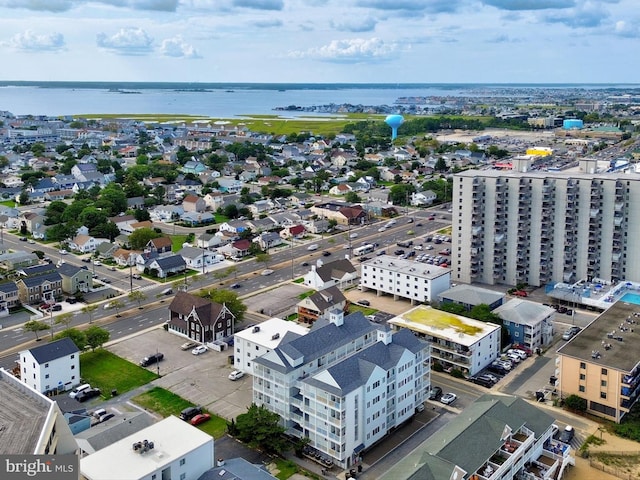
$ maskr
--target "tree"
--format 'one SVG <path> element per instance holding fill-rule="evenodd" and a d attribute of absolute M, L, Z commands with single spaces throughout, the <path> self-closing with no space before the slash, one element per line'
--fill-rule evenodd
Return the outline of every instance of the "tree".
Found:
<path fill-rule="evenodd" d="M 31 332 L 35 333 L 36 341 L 40 341 L 39 337 L 38 332 L 51 328 L 45 322 L 37 320 L 32 320 L 24 323 L 24 329 Z"/>
<path fill-rule="evenodd" d="M 409 203 L 412 193 L 415 193 L 416 190 L 414 185 L 410 184 L 399 184 L 391 187 L 389 191 L 389 200 L 395 205 L 401 205 L 405 206 Z"/>
<path fill-rule="evenodd" d="M 349 191 L 345 196 L 345 201 L 349 202 L 350 203 L 361 203 L 362 201 L 361 197 L 355 192 L 353 191 Z"/>
<path fill-rule="evenodd" d="M 146 228 L 137 229 L 129 235 L 129 242 L 133 250 L 141 250 L 147 245 L 150 240 L 163 236 L 162 234 L 157 232 L 150 228 Z"/>
<path fill-rule="evenodd" d="M 210 300 L 219 304 L 224 304 L 235 317 L 235 322 L 237 323 L 243 320 L 247 307 L 239 298 L 237 294 L 229 290 L 223 289 L 216 289 L 208 291 L 200 291 L 199 296 L 210 299 Z"/>
<path fill-rule="evenodd" d="M 64 338 L 70 338 L 80 351 L 84 350 L 87 344 L 87 338 L 84 331 L 79 330 L 74 328 L 67 328 L 54 336 L 54 340 L 58 340 Z"/>
<path fill-rule="evenodd" d="M 238 209 L 236 205 L 234 204 L 230 204 L 226 206 L 225 206 L 223 210 L 223 214 L 225 217 L 233 219 L 238 217 Z"/>
<path fill-rule="evenodd" d="M 338 223 L 337 219 L 333 218 L 332 218 L 328 220 L 328 227 L 330 231 L 336 227 Z"/>
<path fill-rule="evenodd" d="M 69 312 L 65 312 L 57 316 L 54 323 L 57 325 L 61 324 L 64 325 L 65 329 L 69 329 L 69 326 L 73 319 L 73 314 Z"/>
<path fill-rule="evenodd" d="M 263 406 L 257 406 L 254 402 L 246 413 L 238 415 L 235 422 L 235 430 L 240 441 L 247 443 L 250 447 L 262 449 L 269 453 L 276 454 L 280 454 L 286 451 L 288 447 L 288 443 L 284 436 L 285 428 L 280 425 L 280 416 L 270 411 Z"/>
<path fill-rule="evenodd" d="M 256 262 L 260 263 L 264 263 L 266 268 L 268 268 L 268 265 L 271 260 L 271 256 L 269 254 L 265 253 L 260 253 L 255 256 L 255 258 Z"/>
<path fill-rule="evenodd" d="M 118 300 L 112 300 L 109 304 L 109 308 L 117 310 L 116 311 L 116 317 L 120 317 L 119 310 L 124 307 L 124 303 Z"/>
<path fill-rule="evenodd" d="M 138 303 L 138 309 L 142 308 L 141 306 L 141 302 L 145 300 L 147 297 L 145 293 L 139 290 L 134 290 L 128 294 L 128 298 L 132 301 L 134 301 Z"/>
<path fill-rule="evenodd" d="M 86 340 L 87 338 L 87 344 L 94 350 L 101 347 L 105 343 L 110 339 L 110 333 L 105 329 L 101 328 L 97 326 L 91 326 L 85 330 Z"/>
<path fill-rule="evenodd" d="M 577 412 L 585 412 L 587 408 L 587 403 L 586 399 L 574 394 L 567 397 L 564 401 L 565 406 L 570 410 Z"/>
<path fill-rule="evenodd" d="M 88 314 L 89 316 L 89 322 L 91 325 L 93 317 L 93 312 L 94 312 L 98 309 L 98 305 L 92 304 L 94 305 L 88 305 L 84 307 L 81 309 L 82 313 Z"/>
<path fill-rule="evenodd" d="M 21 205 L 27 205 L 29 202 L 29 194 L 26 189 L 23 189 L 20 194 L 19 197 L 18 201 L 20 204 Z"/>

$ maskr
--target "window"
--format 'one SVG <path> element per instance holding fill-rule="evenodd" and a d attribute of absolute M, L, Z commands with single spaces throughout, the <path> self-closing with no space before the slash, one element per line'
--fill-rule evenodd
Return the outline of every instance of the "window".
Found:
<path fill-rule="evenodd" d="M 580 362 L 580 369 L 586 369 L 586 363 L 584 362 Z"/>
<path fill-rule="evenodd" d="M 71 370 L 75 369 L 75 365 L 72 365 L 71 368 Z"/>
<path fill-rule="evenodd" d="M 608 373 L 607 369 L 606 368 L 602 368 L 601 371 L 601 375 L 605 375 L 605 377 Z"/>
<path fill-rule="evenodd" d="M 186 478 L 186 473 L 182 473 L 180 476 L 180 480 L 185 480 Z"/>
<path fill-rule="evenodd" d="M 601 386 L 603 387 L 607 387 L 607 381 L 605 380 L 601 380 Z"/>
<path fill-rule="evenodd" d="M 579 387 L 579 391 L 581 392 L 585 392 L 585 386 L 581 385 Z"/>
<path fill-rule="evenodd" d="M 45 368 L 48 368 L 49 367 L 49 363 L 45 363 Z"/>
<path fill-rule="evenodd" d="M 586 375 L 584 374 L 580 374 L 580 380 L 584 380 L 586 379 Z"/>
<path fill-rule="evenodd" d="M 45 379 L 48 379 L 49 378 L 49 374 L 46 374 L 45 377 Z"/>
<path fill-rule="evenodd" d="M 607 398 L 607 393 L 605 392 L 600 392 L 600 398 L 605 399 Z"/>
<path fill-rule="evenodd" d="M 186 461 L 187 460 L 183 458 L 183 459 L 180 460 L 180 466 L 181 466 L 185 465 Z"/>

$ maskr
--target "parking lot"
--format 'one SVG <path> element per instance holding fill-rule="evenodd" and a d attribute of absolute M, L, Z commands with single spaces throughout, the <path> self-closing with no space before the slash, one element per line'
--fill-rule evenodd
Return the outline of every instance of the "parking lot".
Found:
<path fill-rule="evenodd" d="M 164 359 L 158 364 L 147 367 L 151 371 L 159 371 L 161 378 L 153 381 L 153 385 L 167 389 L 193 403 L 204 407 L 211 412 L 228 420 L 246 411 L 252 400 L 252 377 L 247 375 L 236 381 L 229 380 L 228 375 L 233 369 L 228 360 L 231 351 L 216 352 L 211 350 L 201 355 L 193 355 L 190 350 L 183 351 L 179 348 L 187 339 L 170 333 L 161 328 L 155 328 L 123 340 L 108 346 L 108 350 L 136 364 L 145 356 L 158 352 L 164 353 Z"/>
<path fill-rule="evenodd" d="M 308 292 L 310 288 L 300 284 L 292 283 L 286 283 L 275 288 L 271 289 L 243 299 L 244 302 L 247 306 L 248 310 L 261 313 L 270 317 L 275 316 L 285 316 L 296 311 L 295 306 L 300 300 L 299 295 L 303 293 Z"/>

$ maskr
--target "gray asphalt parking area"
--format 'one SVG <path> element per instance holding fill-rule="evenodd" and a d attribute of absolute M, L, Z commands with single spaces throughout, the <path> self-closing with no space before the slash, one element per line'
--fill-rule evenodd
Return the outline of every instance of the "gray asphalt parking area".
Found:
<path fill-rule="evenodd" d="M 160 327 L 117 342 L 107 347 L 112 352 L 136 364 L 144 357 L 157 351 L 164 354 L 164 361 L 146 368 L 156 373 L 159 365 L 160 378 L 151 382 L 156 386 L 164 388 L 195 404 L 203 406 L 209 411 L 229 420 L 246 411 L 252 400 L 252 377 L 248 375 L 236 381 L 229 380 L 228 375 L 234 368 L 228 362 L 228 356 L 234 353 L 230 350 L 218 352 L 212 350 L 200 355 L 193 355 L 190 350 L 182 351 L 179 346 L 188 340 L 168 332 Z"/>
<path fill-rule="evenodd" d="M 299 295 L 312 289 L 300 284 L 288 283 L 278 287 L 252 296 L 243 300 L 250 311 L 262 313 L 268 316 L 277 316 L 283 312 L 288 313 L 295 310 L 295 306 L 300 300 Z"/>

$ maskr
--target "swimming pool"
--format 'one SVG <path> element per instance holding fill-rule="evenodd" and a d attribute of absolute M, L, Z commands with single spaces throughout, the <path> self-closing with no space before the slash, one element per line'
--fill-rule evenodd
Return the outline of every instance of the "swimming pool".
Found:
<path fill-rule="evenodd" d="M 628 292 L 630 293 L 626 293 L 621 297 L 620 301 L 633 304 L 640 305 L 640 294 L 632 293 Z"/>

